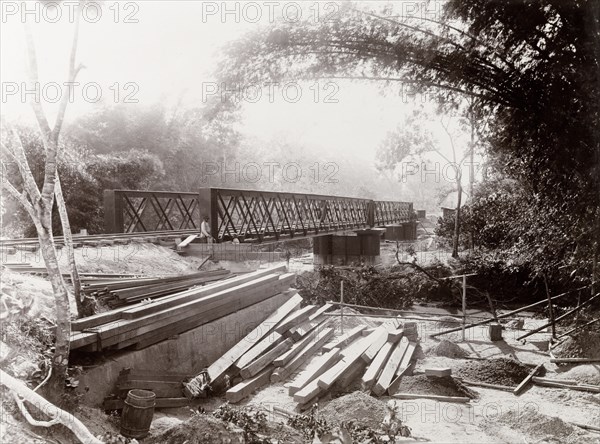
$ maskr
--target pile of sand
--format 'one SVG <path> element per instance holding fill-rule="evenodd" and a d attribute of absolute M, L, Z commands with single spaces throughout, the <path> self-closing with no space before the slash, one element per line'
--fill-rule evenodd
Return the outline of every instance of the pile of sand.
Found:
<path fill-rule="evenodd" d="M 475 398 L 478 395 L 451 377 L 440 378 L 436 377 L 429 377 L 425 375 L 411 376 L 403 376 L 396 393 L 403 393 L 420 394 L 446 396 L 463 397 Z"/>
<path fill-rule="evenodd" d="M 344 328 L 344 332 L 347 332 L 353 328 L 364 324 L 368 328 L 375 328 L 382 324 L 382 321 L 389 320 L 384 318 L 379 319 L 372 317 L 367 317 L 358 311 L 348 307 L 344 307 L 344 316 L 343 320 Z M 331 310 L 327 312 L 333 315 L 327 317 L 331 319 L 329 327 L 334 327 L 336 334 L 341 334 L 341 326 L 340 309 L 335 310 Z"/>
<path fill-rule="evenodd" d="M 581 383 L 595 385 L 600 385 L 600 364 L 585 364 L 576 366 L 565 372 L 558 375 L 557 376 L 558 379 L 575 380 Z"/>
<path fill-rule="evenodd" d="M 196 415 L 180 424 L 169 428 L 162 432 L 144 439 L 145 444 L 183 443 L 190 444 L 209 444 L 225 442 L 234 444 L 237 443 L 242 444 L 246 442 L 243 431 L 239 428 L 233 425 L 220 420 L 209 415 Z"/>
<path fill-rule="evenodd" d="M 589 358 L 600 359 L 600 334 L 588 331 L 584 331 L 567 339 L 552 350 L 552 352 L 556 357 L 567 358 Z"/>
<path fill-rule="evenodd" d="M 529 368 L 523 364 L 513 359 L 505 358 L 487 359 L 486 360 L 465 362 L 453 372 L 458 376 L 467 380 L 510 386 L 518 385 L 530 372 Z"/>
<path fill-rule="evenodd" d="M 526 404 L 524 408 L 516 409 L 511 409 L 488 420 L 490 426 L 489 430 L 497 429 L 498 423 L 509 426 L 513 431 L 517 431 L 527 436 L 522 442 L 539 443 L 567 443 L 594 442 L 592 438 L 592 434 L 566 422 L 559 418 L 545 415 L 538 412 L 537 406 Z"/>
<path fill-rule="evenodd" d="M 464 350 L 459 346 L 453 342 L 448 340 L 444 339 L 434 346 L 427 350 L 427 355 L 441 356 L 455 359 L 459 359 L 467 357 L 470 354 Z"/>
<path fill-rule="evenodd" d="M 352 421 L 356 421 L 356 423 L 368 426 L 374 429 L 380 428 L 383 420 L 388 412 L 385 403 L 364 393 L 359 391 L 354 392 L 332 400 L 325 407 L 319 411 L 319 416 L 322 416 L 329 424 L 338 425 L 343 422 Z"/>

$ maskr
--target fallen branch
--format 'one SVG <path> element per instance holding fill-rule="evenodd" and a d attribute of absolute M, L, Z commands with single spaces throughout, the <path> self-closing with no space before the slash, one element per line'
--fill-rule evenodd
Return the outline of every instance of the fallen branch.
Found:
<path fill-rule="evenodd" d="M 70 429 L 81 442 L 85 444 L 102 444 L 102 441 L 93 436 L 91 432 L 86 428 L 84 424 L 71 414 L 57 407 L 35 392 L 27 387 L 23 382 L 11 376 L 2 370 L 0 370 L 0 383 L 12 391 L 18 406 L 28 422 L 33 425 L 47 427 L 57 424 L 61 424 Z M 31 417 L 24 404 L 23 400 L 28 402 L 33 405 L 39 410 L 54 417 L 49 421 L 38 421 Z"/>

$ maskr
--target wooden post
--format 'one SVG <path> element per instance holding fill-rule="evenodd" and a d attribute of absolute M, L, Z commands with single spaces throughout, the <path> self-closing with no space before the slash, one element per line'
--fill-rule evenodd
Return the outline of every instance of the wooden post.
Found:
<path fill-rule="evenodd" d="M 550 295 L 547 282 L 546 274 L 544 273 L 543 277 L 544 281 L 545 289 L 548 301 L 548 307 L 550 320 L 551 324 L 552 338 L 556 339 L 555 319 L 554 318 L 553 306 Z"/>
<path fill-rule="evenodd" d="M 340 283 L 340 290 L 341 294 L 340 299 L 341 299 L 340 314 L 340 324 L 341 332 L 343 335 L 344 331 L 343 321 L 344 309 L 344 283 L 343 279 Z"/>
<path fill-rule="evenodd" d="M 462 329 L 462 339 L 463 343 L 465 340 L 465 336 L 466 316 L 466 275 L 463 275 L 462 280 L 463 287 L 462 300 L 462 310 L 463 314 Z"/>

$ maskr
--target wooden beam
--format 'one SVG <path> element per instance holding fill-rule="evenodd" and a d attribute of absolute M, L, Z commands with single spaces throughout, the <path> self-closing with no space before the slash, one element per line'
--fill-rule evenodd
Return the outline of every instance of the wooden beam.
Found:
<path fill-rule="evenodd" d="M 426 399 L 444 402 L 470 403 L 470 398 L 466 397 L 458 397 L 446 396 L 430 395 L 407 393 L 397 393 L 393 395 L 394 398 L 403 399 Z"/>
<path fill-rule="evenodd" d="M 306 345 L 312 342 L 315 337 L 321 337 L 321 328 L 315 328 L 307 335 L 298 342 L 286 353 L 280 356 L 273 362 L 276 367 L 282 367 L 292 360 L 292 358 L 298 354 Z M 332 336 L 329 334 L 328 338 Z"/>
<path fill-rule="evenodd" d="M 368 390 L 370 391 L 386 362 L 392 350 L 395 343 L 393 340 L 388 340 L 379 351 L 378 353 L 369 367 L 366 371 L 361 380 L 361 386 L 363 390 Z"/>
<path fill-rule="evenodd" d="M 405 352 L 409 346 L 409 342 L 403 338 L 403 340 L 395 345 L 385 366 L 384 366 L 378 379 L 372 390 L 377 396 L 382 396 L 388 390 L 399 367 Z"/>
<path fill-rule="evenodd" d="M 240 374 L 242 378 L 247 379 L 251 378 L 257 374 L 266 367 L 273 362 L 273 360 L 290 349 L 294 342 L 290 339 L 286 339 L 273 348 L 268 352 L 264 354 L 257 359 L 240 370 Z"/>
<path fill-rule="evenodd" d="M 242 369 L 258 358 L 272 348 L 273 348 L 285 340 L 282 335 L 276 332 L 271 332 L 243 355 L 234 363 L 234 367 L 238 369 Z"/>
<path fill-rule="evenodd" d="M 268 384 L 273 367 L 269 366 L 257 375 L 250 379 L 243 381 L 235 386 L 226 391 L 226 400 L 231 403 L 236 403 L 240 401 L 251 394 L 256 390 Z"/>
<path fill-rule="evenodd" d="M 335 348 L 339 348 L 342 349 L 348 345 L 357 338 L 361 336 L 361 332 L 367 327 L 364 325 L 359 325 L 341 336 L 333 342 L 329 344 L 326 344 L 323 348 L 324 351 L 329 351 Z"/>
<path fill-rule="evenodd" d="M 230 367 L 245 353 L 256 343 L 271 331 L 274 326 L 283 319 L 291 312 L 299 307 L 303 299 L 300 295 L 296 294 L 280 307 L 270 316 L 253 330 L 243 339 L 211 365 L 207 369 L 208 376 L 210 381 L 216 381 L 221 378 Z M 186 385 L 189 391 L 192 396 L 200 396 L 203 377 L 198 377 L 193 379 Z"/>
<path fill-rule="evenodd" d="M 294 394 L 294 400 L 300 404 L 304 404 L 314 398 L 325 390 L 318 385 L 318 380 L 315 379 L 307 384 L 307 385 L 300 390 Z"/>
<path fill-rule="evenodd" d="M 565 363 L 574 364 L 589 363 L 600 362 L 600 358 L 551 358 L 550 361 L 552 363 L 562 364 Z"/>
<path fill-rule="evenodd" d="M 309 305 L 291 314 L 285 319 L 274 329 L 276 333 L 283 334 L 290 329 L 300 324 L 305 320 L 313 313 L 318 309 L 315 305 Z"/>
<path fill-rule="evenodd" d="M 543 369 L 543 363 L 541 363 L 535 367 L 513 391 L 514 395 L 519 395 L 531 382 L 533 377 L 537 375 L 538 372 L 542 369 Z"/>
<path fill-rule="evenodd" d="M 333 304 L 332 303 L 328 303 L 319 308 L 319 309 L 309 316 L 308 321 L 313 321 L 324 313 L 328 311 L 333 308 Z"/>
<path fill-rule="evenodd" d="M 179 250 L 185 247 L 189 244 L 199 236 L 198 234 L 194 234 L 187 237 L 187 238 L 178 244 L 176 248 Z"/>
<path fill-rule="evenodd" d="M 329 369 L 336 362 L 337 362 L 340 356 L 340 348 L 335 348 L 325 353 L 314 360 L 305 371 L 300 374 L 293 382 L 289 384 L 288 391 L 288 395 L 293 395 L 302 389 L 311 381 L 315 379 Z"/>
<path fill-rule="evenodd" d="M 271 377 L 271 382 L 276 382 L 284 380 L 293 374 L 293 372 L 299 368 L 306 360 L 320 349 L 324 343 L 328 341 L 335 331 L 331 328 L 327 328 L 314 337 L 313 340 L 306 344 L 295 357 L 290 360 L 284 367 L 277 368 L 273 373 Z"/>

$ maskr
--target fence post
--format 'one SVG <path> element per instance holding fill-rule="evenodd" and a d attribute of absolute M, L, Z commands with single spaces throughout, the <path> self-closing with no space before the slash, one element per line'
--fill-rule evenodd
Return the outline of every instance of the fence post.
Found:
<path fill-rule="evenodd" d="M 463 314 L 462 331 L 462 339 L 463 343 L 465 340 L 465 336 L 466 314 L 466 275 L 463 275 L 462 282 L 463 286 L 462 299 L 462 310 Z"/>

